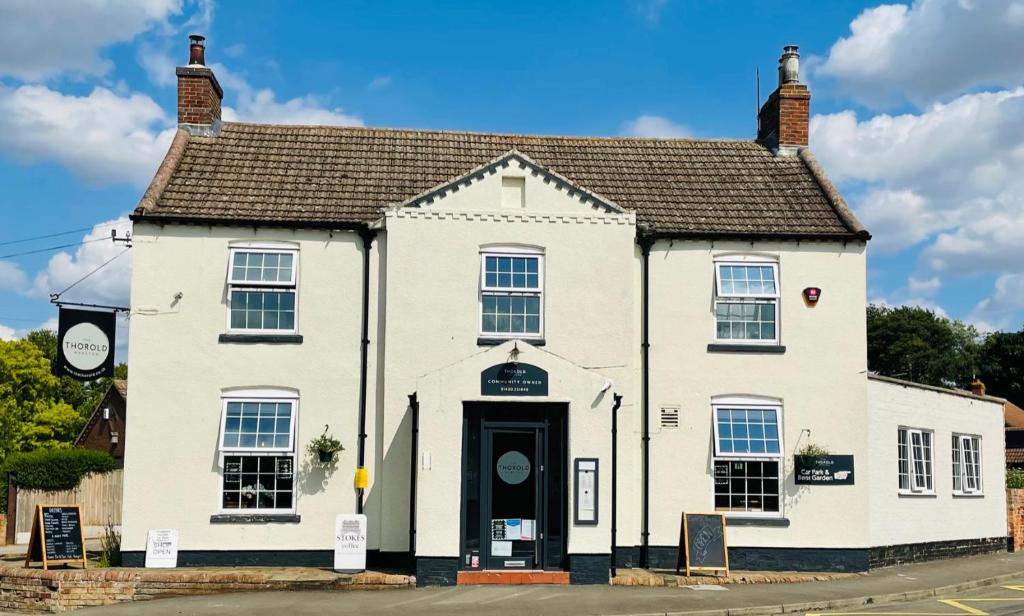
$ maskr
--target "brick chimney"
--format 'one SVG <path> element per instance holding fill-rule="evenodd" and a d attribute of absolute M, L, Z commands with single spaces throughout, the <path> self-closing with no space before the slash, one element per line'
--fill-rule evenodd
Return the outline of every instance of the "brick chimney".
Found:
<path fill-rule="evenodd" d="M 760 109 L 758 116 L 758 132 L 757 139 L 775 151 L 779 155 L 794 155 L 800 148 L 808 146 L 808 133 L 810 92 L 806 85 L 799 83 L 799 60 L 798 45 L 786 45 L 779 61 L 778 75 L 779 85 Z"/>
<path fill-rule="evenodd" d="M 190 35 L 190 56 L 188 65 L 176 68 L 177 82 L 177 114 L 179 126 L 194 134 L 206 136 L 214 136 L 219 132 L 221 119 L 221 103 L 223 96 L 223 91 L 213 72 L 205 63 L 205 37 L 198 35 Z"/>

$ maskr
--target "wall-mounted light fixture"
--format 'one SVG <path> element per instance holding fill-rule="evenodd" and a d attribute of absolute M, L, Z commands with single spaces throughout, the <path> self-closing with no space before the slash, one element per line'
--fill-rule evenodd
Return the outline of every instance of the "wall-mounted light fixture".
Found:
<path fill-rule="evenodd" d="M 112 444 L 117 444 L 119 441 L 119 433 L 117 432 L 111 432 L 110 435 L 110 440 Z"/>
<path fill-rule="evenodd" d="M 104 407 L 103 410 L 103 419 L 109 421 L 111 417 L 111 409 L 108 407 Z"/>

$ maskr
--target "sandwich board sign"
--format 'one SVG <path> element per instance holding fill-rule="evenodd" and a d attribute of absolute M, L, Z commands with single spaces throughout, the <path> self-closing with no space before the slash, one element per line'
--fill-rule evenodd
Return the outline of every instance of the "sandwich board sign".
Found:
<path fill-rule="evenodd" d="M 729 573 L 728 556 L 725 532 L 725 518 L 723 514 L 715 513 L 683 513 L 682 518 L 680 542 L 676 572 L 679 573 L 685 560 L 686 575 L 690 575 L 691 571 L 723 571 L 727 577 Z"/>
<path fill-rule="evenodd" d="M 336 517 L 334 567 L 335 571 L 354 572 L 363 571 L 366 567 L 367 529 L 367 519 L 365 515 L 359 514 L 341 514 Z"/>
<path fill-rule="evenodd" d="M 145 568 L 177 568 L 178 544 L 178 531 L 174 529 L 152 529 L 148 531 L 146 549 Z"/>
<path fill-rule="evenodd" d="M 29 545 L 26 555 L 25 567 L 29 567 L 32 562 L 42 562 L 45 571 L 50 565 L 80 563 L 84 569 L 87 565 L 81 519 L 81 510 L 79 505 L 41 504 L 36 506 L 32 522 Z"/>

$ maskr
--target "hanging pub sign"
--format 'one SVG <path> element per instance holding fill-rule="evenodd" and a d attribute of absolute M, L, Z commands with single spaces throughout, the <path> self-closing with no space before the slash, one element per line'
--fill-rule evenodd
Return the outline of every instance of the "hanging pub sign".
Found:
<path fill-rule="evenodd" d="M 78 380 L 87 381 L 114 375 L 114 356 L 116 317 L 114 312 L 109 312 L 75 309 L 60 307 L 59 314 L 57 356 L 53 371 L 58 376 L 69 376 Z"/>
<path fill-rule="evenodd" d="M 799 485 L 854 485 L 854 455 L 802 456 L 798 454 L 795 458 L 795 483 Z"/>
<path fill-rule="evenodd" d="M 496 365 L 483 370 L 481 374 L 481 395 L 502 396 L 548 396 L 548 375 L 546 371 L 534 365 L 518 362 L 510 362 Z"/>

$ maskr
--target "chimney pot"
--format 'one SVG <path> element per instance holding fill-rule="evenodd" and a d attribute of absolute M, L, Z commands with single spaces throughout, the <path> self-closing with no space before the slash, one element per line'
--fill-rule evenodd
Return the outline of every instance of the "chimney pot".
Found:
<path fill-rule="evenodd" d="M 976 378 L 971 384 L 971 390 L 973 394 L 980 396 L 984 396 L 986 393 L 986 386 L 981 380 Z"/>
<path fill-rule="evenodd" d="M 779 61 L 779 86 L 794 83 L 799 83 L 799 62 L 800 54 L 798 53 L 799 47 L 796 45 L 785 45 Z"/>
<path fill-rule="evenodd" d="M 190 42 L 190 52 L 189 65 L 196 65 L 205 66 L 205 36 L 194 34 L 189 36 Z"/>

